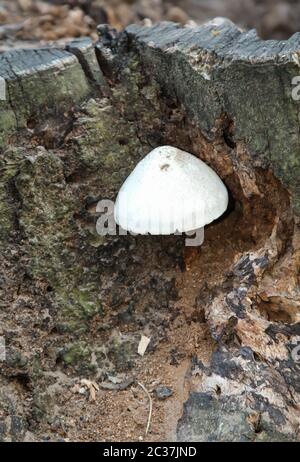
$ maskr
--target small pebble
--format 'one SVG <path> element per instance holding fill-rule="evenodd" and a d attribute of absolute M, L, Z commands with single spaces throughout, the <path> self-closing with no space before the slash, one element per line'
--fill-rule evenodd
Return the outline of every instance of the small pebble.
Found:
<path fill-rule="evenodd" d="M 163 400 L 171 396 L 173 393 L 172 389 L 168 387 L 164 386 L 160 386 L 155 389 L 155 392 L 158 399 Z"/>

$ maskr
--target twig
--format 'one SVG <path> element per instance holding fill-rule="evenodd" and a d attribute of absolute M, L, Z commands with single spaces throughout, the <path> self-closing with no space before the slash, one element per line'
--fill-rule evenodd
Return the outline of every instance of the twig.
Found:
<path fill-rule="evenodd" d="M 152 415 L 152 399 L 149 392 L 148 391 L 143 384 L 142 384 L 138 382 L 137 383 L 143 390 L 146 394 L 149 400 L 149 413 L 148 418 L 147 425 L 145 433 L 145 437 L 147 435 L 150 427 Z"/>

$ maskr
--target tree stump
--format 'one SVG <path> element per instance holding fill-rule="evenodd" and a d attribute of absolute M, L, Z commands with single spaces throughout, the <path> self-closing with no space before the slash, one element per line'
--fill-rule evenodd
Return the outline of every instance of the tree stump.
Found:
<path fill-rule="evenodd" d="M 95 46 L 87 39 L 72 41 L 65 49 L 47 48 L 9 51 L 0 55 L 0 76 L 6 80 L 6 101 L 0 101 L 1 135 L 0 175 L 0 335 L 5 343 L 6 354 L 0 369 L 0 441 L 38 440 L 50 425 L 53 406 L 60 406 L 60 418 L 64 412 L 63 390 L 74 377 L 95 377 L 100 382 L 116 374 L 134 375 L 139 368 L 147 368 L 147 358 L 138 358 L 137 347 L 141 333 L 151 336 L 149 355 L 155 355 L 164 344 L 169 346 L 175 363 L 181 348 L 189 364 L 184 378 L 190 395 L 184 405 L 173 438 L 182 441 L 270 441 L 299 440 L 299 408 L 300 388 L 298 350 L 300 335 L 299 251 L 300 171 L 299 103 L 292 94 L 299 71 L 299 33 L 284 42 L 259 40 L 255 31 L 243 32 L 228 20 L 216 19 L 201 26 L 185 27 L 167 22 L 150 27 L 131 26 L 119 34 L 105 26 L 99 26 L 99 41 Z M 114 200 L 121 184 L 137 163 L 153 148 L 165 144 L 173 145 L 200 157 L 215 170 L 227 186 L 231 196 L 229 210 L 222 219 L 208 227 L 204 244 L 199 251 L 187 254 L 182 236 L 99 236 L 96 231 L 97 203 L 102 199 Z M 204 331 L 212 353 L 206 362 L 192 339 L 179 338 L 185 328 Z M 171 343 L 176 321 L 180 346 Z M 67 370 L 69 377 L 63 385 L 58 381 Z"/>

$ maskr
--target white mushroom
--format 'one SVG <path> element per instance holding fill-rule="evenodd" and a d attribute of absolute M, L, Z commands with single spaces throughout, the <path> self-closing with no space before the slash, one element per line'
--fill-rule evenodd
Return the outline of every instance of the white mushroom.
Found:
<path fill-rule="evenodd" d="M 198 240 L 194 245 L 201 245 L 204 236 L 203 227 L 221 216 L 227 208 L 228 202 L 228 193 L 226 187 L 216 173 L 202 161 L 193 155 L 171 146 L 162 146 L 151 151 L 135 168 L 123 184 L 117 197 L 114 214 L 115 220 L 123 229 L 138 234 L 166 235 L 184 232 L 190 234 L 200 229 L 197 234 Z"/>

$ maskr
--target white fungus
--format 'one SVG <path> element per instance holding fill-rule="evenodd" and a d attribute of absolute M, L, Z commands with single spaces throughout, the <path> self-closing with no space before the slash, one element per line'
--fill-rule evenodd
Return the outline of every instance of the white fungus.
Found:
<path fill-rule="evenodd" d="M 162 146 L 151 151 L 144 159 L 140 161 L 121 187 L 116 201 L 114 214 L 115 220 L 123 229 L 138 234 L 167 235 L 175 233 L 190 232 L 202 228 L 222 215 L 228 207 L 228 195 L 226 187 L 216 173 L 202 161 L 193 155 L 171 146 Z"/>

